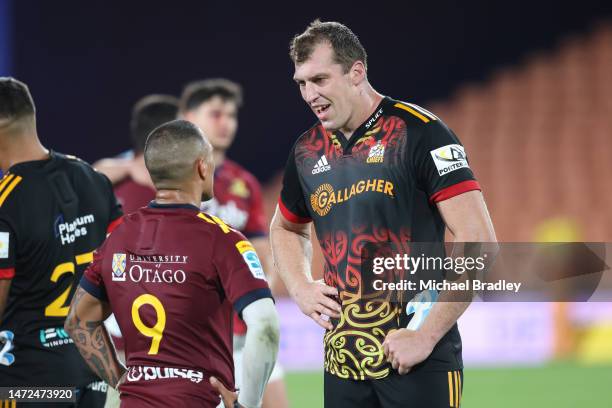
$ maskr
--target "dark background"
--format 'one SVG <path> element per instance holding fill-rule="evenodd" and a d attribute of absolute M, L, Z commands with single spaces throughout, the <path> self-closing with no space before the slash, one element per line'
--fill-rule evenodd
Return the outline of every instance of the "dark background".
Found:
<path fill-rule="evenodd" d="M 240 129 L 229 156 L 247 167 L 264 181 L 283 166 L 292 143 L 316 119 L 302 101 L 292 79 L 293 67 L 287 53 L 290 39 L 316 17 L 344 22 L 356 32 L 369 54 L 369 77 L 376 90 L 396 98 L 423 104 L 448 97 L 461 83 L 485 79 L 498 68 L 519 62 L 532 51 L 552 48 L 566 35 L 585 31 L 594 23 L 612 14 L 612 2 L 585 1 L 566 3 L 552 2 L 478 2 L 373 1 L 365 3 L 351 2 L 292 2 L 278 3 L 225 1 L 219 2 L 195 1 L 138 2 L 0 0 L 0 74 L 11 74 L 29 84 L 38 108 L 39 131 L 44 144 L 56 150 L 77 155 L 89 161 L 116 154 L 130 147 L 127 134 L 131 104 L 147 93 L 180 93 L 183 83 L 195 79 L 222 76 L 238 81 L 245 87 L 245 105 L 240 114 Z"/>

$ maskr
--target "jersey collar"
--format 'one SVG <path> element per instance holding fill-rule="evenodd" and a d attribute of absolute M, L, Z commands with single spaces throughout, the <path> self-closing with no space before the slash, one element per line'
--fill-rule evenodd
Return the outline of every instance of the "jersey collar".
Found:
<path fill-rule="evenodd" d="M 160 204 L 154 201 L 151 201 L 148 205 L 149 208 L 164 209 L 190 209 L 198 211 L 200 210 L 199 208 L 191 204 L 184 203 L 180 204 Z"/>
<path fill-rule="evenodd" d="M 50 149 L 48 149 L 49 153 L 49 157 L 44 159 L 27 161 L 17 163 L 12 166 L 8 169 L 7 173 L 19 172 L 27 169 L 36 171 L 41 169 L 45 170 L 49 170 L 55 167 L 59 164 L 57 159 L 62 156 Z"/>
<path fill-rule="evenodd" d="M 389 97 L 385 96 L 369 117 L 356 129 L 348 140 L 344 136 L 339 130 L 328 134 L 334 134 L 342 146 L 344 155 L 349 154 L 352 147 L 365 133 L 373 128 L 378 119 L 384 115 L 385 111 L 392 101 Z"/>

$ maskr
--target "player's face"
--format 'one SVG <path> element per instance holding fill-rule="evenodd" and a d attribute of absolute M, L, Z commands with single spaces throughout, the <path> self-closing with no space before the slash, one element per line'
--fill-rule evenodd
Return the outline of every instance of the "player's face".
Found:
<path fill-rule="evenodd" d="M 329 130 L 336 130 L 344 128 L 351 118 L 353 107 L 351 101 L 352 96 L 355 90 L 348 73 L 344 73 L 343 67 L 334 61 L 334 51 L 329 43 L 321 43 L 315 47 L 309 59 L 295 67 L 294 79 L 299 86 L 302 97 L 312 110 L 325 128 Z"/>
<path fill-rule="evenodd" d="M 235 102 L 229 100 L 225 100 L 219 96 L 215 96 L 203 103 L 196 109 L 189 112 L 185 115 L 185 119 L 190 121 L 202 129 L 215 150 L 220 150 L 225 151 L 230 147 L 233 141 L 238 127 L 237 112 L 238 109 Z"/>

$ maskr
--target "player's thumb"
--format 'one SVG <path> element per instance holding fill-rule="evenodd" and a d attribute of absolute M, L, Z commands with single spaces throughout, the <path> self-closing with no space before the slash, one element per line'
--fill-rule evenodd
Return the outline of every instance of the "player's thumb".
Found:
<path fill-rule="evenodd" d="M 229 393 L 229 392 L 220 381 L 213 376 L 211 376 L 209 380 L 210 383 L 216 391 L 224 397 Z"/>

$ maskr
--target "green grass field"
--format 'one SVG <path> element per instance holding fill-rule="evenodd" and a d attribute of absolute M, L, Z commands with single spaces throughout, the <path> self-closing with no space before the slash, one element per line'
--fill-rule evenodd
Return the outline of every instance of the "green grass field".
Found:
<path fill-rule="evenodd" d="M 534 407 L 541 408 L 608 408 L 612 407 L 612 366 L 585 366 L 573 363 L 557 363 L 535 368 L 513 368 L 471 369 L 465 370 L 465 376 L 462 408 L 530 408 Z M 308 372 L 287 373 L 286 379 L 292 408 L 315 408 L 322 407 L 323 383 L 322 373 Z"/>

